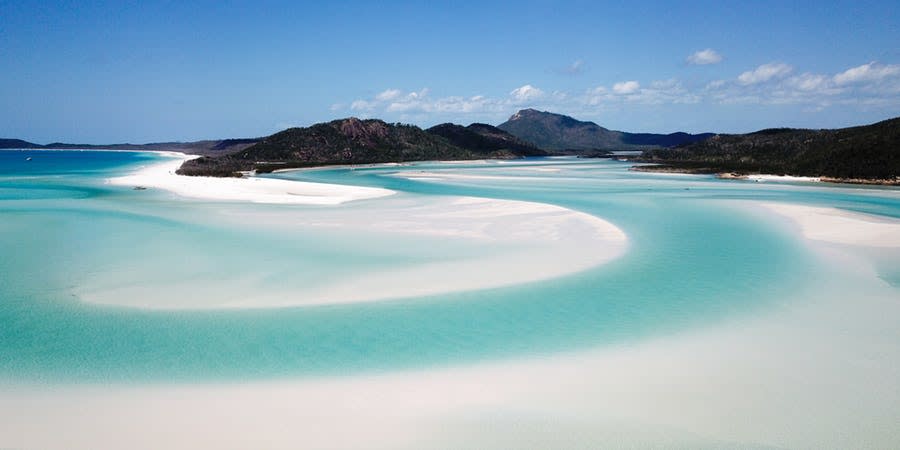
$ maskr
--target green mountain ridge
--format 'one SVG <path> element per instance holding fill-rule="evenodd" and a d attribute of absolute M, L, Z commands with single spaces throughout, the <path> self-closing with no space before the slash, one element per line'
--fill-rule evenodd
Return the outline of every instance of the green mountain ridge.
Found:
<path fill-rule="evenodd" d="M 676 148 L 646 150 L 639 161 L 663 164 L 657 167 L 647 167 L 642 170 L 658 171 L 669 170 L 705 173 L 732 172 L 739 175 L 760 173 L 783 175 L 825 177 L 839 180 L 880 180 L 887 184 L 900 183 L 900 116 L 873 124 L 839 129 L 827 129 L 817 130 L 778 128 L 761 130 L 753 133 L 731 135 L 721 134 L 701 142 L 693 143 Z"/>
<path fill-rule="evenodd" d="M 528 142 L 522 140 L 497 127 L 481 123 L 475 123 L 465 126 L 449 123 L 445 123 L 428 128 L 426 132 L 443 137 L 456 146 L 480 152 L 488 152 L 506 150 L 518 156 L 549 156 L 547 152 Z"/>
<path fill-rule="evenodd" d="M 530 142 L 543 149 L 559 151 L 626 150 L 641 150 L 653 147 L 669 147 L 702 140 L 711 137 L 714 133 L 690 134 L 681 132 L 668 134 L 633 133 L 611 130 L 600 126 L 593 122 L 577 120 L 569 116 L 532 109 L 522 109 L 497 127 L 523 140 Z"/>
<path fill-rule="evenodd" d="M 473 138 L 473 133 L 480 136 L 479 144 L 471 148 L 457 145 L 451 140 L 437 134 L 430 133 L 416 126 L 396 123 L 390 124 L 378 119 L 363 120 L 351 117 L 301 128 L 292 128 L 276 133 L 241 151 L 217 157 L 203 157 L 185 162 L 177 172 L 184 175 L 235 176 L 247 171 L 266 172 L 279 169 L 342 164 L 360 164 L 436 160 L 464 160 L 488 158 L 515 158 L 523 155 L 502 145 L 498 147 L 486 144 L 497 144 L 499 140 L 472 130 L 463 133 L 466 138 Z"/>

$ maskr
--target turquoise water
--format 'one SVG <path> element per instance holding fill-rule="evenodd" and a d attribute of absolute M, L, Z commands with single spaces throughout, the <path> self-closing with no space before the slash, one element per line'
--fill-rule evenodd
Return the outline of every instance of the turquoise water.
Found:
<path fill-rule="evenodd" d="M 386 187 L 420 203 L 435 195 L 463 195 L 544 202 L 583 211 L 608 220 L 626 232 L 630 242 L 627 254 L 615 261 L 570 276 L 510 287 L 368 303 L 284 308 L 204 311 L 146 310 L 88 304 L 78 299 L 85 285 L 119 277 L 149 286 L 162 286 L 175 276 L 183 284 L 163 302 L 177 303 L 179 295 L 199 295 L 218 285 L 238 296 L 258 296 L 260 286 L 277 295 L 293 296 L 299 287 L 329 279 L 348 279 L 386 266 L 407 268 L 452 252 L 478 255 L 478 247 L 450 246 L 437 240 L 301 228 L 284 230 L 233 219 L 277 212 L 286 206 L 207 202 L 181 199 L 160 191 L 140 191 L 105 184 L 104 179 L 163 158 L 149 153 L 0 151 L 0 354 L 0 380 L 87 382 L 152 382 L 261 379 L 366 373 L 474 362 L 619 344 L 706 326 L 771 308 L 784 298 L 799 294 L 824 268 L 787 228 L 730 205 L 740 199 L 787 201 L 900 217 L 898 190 L 721 181 L 702 176 L 667 176 L 629 172 L 627 163 L 602 160 L 544 159 L 499 163 L 452 164 L 426 163 L 395 167 L 337 168 L 281 173 L 279 178 Z M 404 178 L 403 173 L 425 171 L 451 174 L 482 174 L 491 178 L 416 181 Z M 900 255 L 881 254 L 878 264 L 887 280 L 900 273 Z M 377 208 L 377 199 L 336 208 Z M 333 207 L 289 206 L 318 215 Z"/>

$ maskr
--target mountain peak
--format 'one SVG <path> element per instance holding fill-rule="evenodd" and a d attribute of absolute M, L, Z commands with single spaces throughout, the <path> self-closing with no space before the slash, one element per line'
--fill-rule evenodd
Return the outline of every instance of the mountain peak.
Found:
<path fill-rule="evenodd" d="M 535 144 L 541 148 L 556 150 L 588 150 L 618 148 L 622 146 L 620 132 L 610 131 L 592 122 L 585 122 L 563 115 L 529 108 L 518 111 L 506 122 L 497 127 L 524 140 Z"/>
<path fill-rule="evenodd" d="M 637 150 L 649 147 L 666 147 L 704 139 L 710 135 L 694 135 L 674 133 L 670 135 L 643 133 L 628 133 L 607 129 L 589 121 L 581 121 L 565 115 L 537 110 L 529 108 L 518 111 L 506 122 L 497 127 L 525 141 L 533 143 L 541 148 L 552 150 L 571 150 L 580 151 L 603 150 Z"/>

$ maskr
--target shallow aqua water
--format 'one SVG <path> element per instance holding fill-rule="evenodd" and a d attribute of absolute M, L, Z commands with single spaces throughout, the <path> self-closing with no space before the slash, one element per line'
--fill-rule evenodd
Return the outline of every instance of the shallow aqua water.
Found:
<path fill-rule="evenodd" d="M 223 204 L 179 199 L 164 192 L 138 191 L 104 184 L 103 179 L 162 157 L 147 153 L 0 151 L 0 372 L 0 379 L 93 382 L 236 380 L 345 374 L 472 362 L 609 345 L 711 325 L 728 318 L 763 311 L 783 298 L 798 294 L 822 269 L 811 253 L 784 228 L 734 207 L 726 200 L 745 199 L 799 202 L 900 217 L 898 190 L 727 182 L 700 176 L 666 176 L 628 172 L 628 164 L 603 160 L 554 159 L 468 165 L 429 163 L 392 167 L 318 169 L 273 175 L 284 178 L 386 187 L 423 201 L 432 195 L 465 195 L 546 202 L 598 215 L 625 230 L 631 243 L 625 257 L 568 277 L 504 288 L 371 303 L 268 309 L 204 311 L 153 311 L 86 304 L 78 300 L 79 286 L 112 273 L 138 274 L 144 283 L 163 283 L 175 272 L 203 286 L 249 277 L 289 296 L 292 288 L 330 277 L 351 277 L 388 265 L 403 267 L 429 259 L 428 242 L 301 229 L 289 232 L 214 220 Z M 413 181 L 401 177 L 407 171 L 483 174 L 501 178 Z M 227 209 L 254 214 L 285 206 L 229 204 Z M 885 255 L 880 264 L 888 278 L 900 272 L 895 255 Z M 434 241 L 434 252 L 454 251 Z"/>

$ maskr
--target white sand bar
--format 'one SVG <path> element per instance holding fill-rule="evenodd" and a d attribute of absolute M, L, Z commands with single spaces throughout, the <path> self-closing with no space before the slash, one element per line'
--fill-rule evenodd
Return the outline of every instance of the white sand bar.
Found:
<path fill-rule="evenodd" d="M 304 380 L 218 384 L 56 386 L 0 384 L 0 448 L 267 449 L 326 448 L 423 449 L 496 448 L 536 449 L 655 448 L 740 449 L 896 449 L 900 443 L 900 329 L 896 325 L 900 310 L 895 288 L 879 282 L 871 272 L 846 270 L 844 258 L 824 258 L 835 276 L 824 276 L 766 312 L 690 332 L 624 345 L 548 357 L 406 372 Z M 844 250 L 814 239 L 811 244 L 833 254 Z"/>
<path fill-rule="evenodd" d="M 783 175 L 756 174 L 746 176 L 748 180 L 760 182 L 768 181 L 783 182 L 819 182 L 821 181 L 819 177 L 807 177 Z"/>
<path fill-rule="evenodd" d="M 276 382 L 142 386 L 0 386 L 0 448 L 244 449 L 249 448 L 287 449 L 306 448 L 448 449 L 475 448 L 545 449 L 645 448 L 750 449 L 790 448 L 803 449 L 894 449 L 900 441 L 900 390 L 896 389 L 900 374 L 899 329 L 895 326 L 900 308 L 886 285 L 850 292 L 825 280 L 803 295 L 814 302 L 799 302 L 766 315 L 678 336 L 670 336 L 633 345 L 541 358 L 380 375 Z"/>
<path fill-rule="evenodd" d="M 784 203 L 764 202 L 755 203 L 779 215 L 790 219 L 797 224 L 804 236 L 808 239 L 833 243 L 877 247 L 900 248 L 900 220 L 858 213 L 827 207 L 818 207 Z"/>
<path fill-rule="evenodd" d="M 627 238 L 624 232 L 609 222 L 591 215 L 548 204 L 472 197 L 439 197 L 395 196 L 364 204 L 323 209 L 295 208 L 248 209 L 239 205 L 218 210 L 212 221 L 251 225 L 260 232 L 286 236 L 344 233 L 349 237 L 364 235 L 406 250 L 416 257 L 414 262 L 384 265 L 354 272 L 352 278 L 336 277 L 292 282 L 291 267 L 257 262 L 252 255 L 245 255 L 244 264 L 254 267 L 256 276 L 219 277 L 215 282 L 205 282 L 188 267 L 183 270 L 170 270 L 164 281 L 149 282 L 146 275 L 157 271 L 125 270 L 131 263 L 126 261 L 107 271 L 98 271 L 94 278 L 84 280 L 72 292 L 85 302 L 154 309 L 255 308 L 301 306 L 385 300 L 500 287 L 555 278 L 600 265 L 622 255 L 627 248 Z M 283 279 L 276 286 L 264 281 L 272 277 Z M 298 261 L 305 257 L 298 252 Z"/>
<path fill-rule="evenodd" d="M 72 290 L 73 295 L 84 302 L 151 309 L 199 309 L 289 307 L 397 299 L 508 286 L 556 278 L 594 267 L 623 255 L 628 243 L 624 232 L 611 223 L 591 215 L 548 204 L 474 197 L 401 195 L 388 197 L 390 190 L 268 179 L 225 179 L 174 175 L 174 171 L 185 157 L 150 167 L 128 176 L 112 179 L 112 183 L 168 189 L 186 197 L 271 203 L 339 204 L 361 198 L 385 197 L 375 201 L 331 208 L 247 208 L 240 204 L 215 209 L 209 219 L 213 223 L 229 222 L 291 239 L 323 233 L 345 233 L 349 237 L 364 236 L 390 243 L 411 255 L 413 262 L 386 264 L 354 272 L 352 277 L 328 277 L 292 282 L 290 261 L 274 266 L 261 255 L 242 255 L 243 263 L 256 269 L 251 274 L 241 273 L 208 280 L 192 266 L 165 268 L 165 279 L 149 280 L 149 276 L 162 271 L 139 266 L 140 256 L 83 279 Z M 285 280 L 275 286 L 266 279 Z M 304 258 L 303 252 L 297 252 L 297 262 Z"/>
<path fill-rule="evenodd" d="M 107 182 L 117 185 L 164 189 L 185 197 L 210 200 L 241 201 L 260 203 L 326 205 L 334 205 L 356 200 L 376 198 L 392 195 L 394 191 L 379 188 L 339 185 L 252 177 L 244 178 L 231 178 L 180 176 L 175 173 L 184 161 L 199 157 L 172 152 L 166 152 L 173 160 L 146 167 L 126 176 L 112 178 Z"/>

